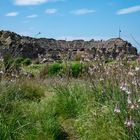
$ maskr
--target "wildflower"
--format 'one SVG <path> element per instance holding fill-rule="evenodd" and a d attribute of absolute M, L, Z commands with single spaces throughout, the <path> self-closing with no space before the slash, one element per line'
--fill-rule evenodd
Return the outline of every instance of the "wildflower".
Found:
<path fill-rule="evenodd" d="M 122 83 L 120 87 L 121 90 L 124 91 L 128 91 L 127 84 L 126 83 Z"/>
<path fill-rule="evenodd" d="M 135 79 L 134 81 L 133 79 L 132 84 L 136 86 L 137 85 L 137 81 Z"/>
<path fill-rule="evenodd" d="M 140 69 L 139 67 L 135 67 L 135 71 L 139 71 Z"/>
<path fill-rule="evenodd" d="M 3 75 L 5 73 L 2 71 L 0 71 L 0 74 Z"/>
<path fill-rule="evenodd" d="M 86 58 L 83 60 L 86 62 L 90 62 L 90 59 Z"/>
<path fill-rule="evenodd" d="M 80 64 L 83 64 L 83 62 L 84 61 L 80 60 Z"/>
<path fill-rule="evenodd" d="M 130 90 L 126 90 L 126 92 L 129 96 L 131 93 L 131 91 Z"/>
<path fill-rule="evenodd" d="M 134 103 L 133 105 L 132 103 L 130 106 L 130 110 L 131 108 L 133 110 L 135 107 Z"/>
<path fill-rule="evenodd" d="M 14 82 L 13 78 L 12 80 L 11 78 L 10 82 Z"/>
<path fill-rule="evenodd" d="M 129 95 L 127 100 L 128 104 L 132 104 L 132 101 L 130 96 Z"/>
<path fill-rule="evenodd" d="M 89 67 L 89 74 L 92 75 L 93 75 L 94 70 L 92 69 L 94 68 Z"/>
<path fill-rule="evenodd" d="M 116 113 L 120 113 L 121 111 L 118 105 L 118 103 L 115 107 L 114 112 Z"/>
<path fill-rule="evenodd" d="M 132 117 L 131 115 L 129 119 L 127 118 L 124 124 L 128 127 L 134 127 L 135 126 L 134 119 L 133 121 Z"/>
<path fill-rule="evenodd" d="M 102 78 L 99 79 L 100 81 L 104 81 L 104 79 Z"/>
<path fill-rule="evenodd" d="M 130 107 L 130 109 L 134 110 L 132 109 L 137 109 L 139 106 L 136 104 L 132 104 L 128 107 Z"/>
<path fill-rule="evenodd" d="M 130 71 L 129 73 L 128 71 L 128 75 L 133 76 L 134 76 L 134 73 Z"/>
<path fill-rule="evenodd" d="M 15 75 L 15 78 L 19 78 L 19 76 L 17 75 Z"/>

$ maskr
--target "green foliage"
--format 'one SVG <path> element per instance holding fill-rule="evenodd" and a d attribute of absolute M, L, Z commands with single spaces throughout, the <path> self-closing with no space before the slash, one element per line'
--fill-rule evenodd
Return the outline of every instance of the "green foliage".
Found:
<path fill-rule="evenodd" d="M 22 67 L 25 71 L 33 74 L 36 75 L 40 74 L 45 68 L 45 65 L 41 64 L 31 64 L 33 65 L 25 66 Z"/>
<path fill-rule="evenodd" d="M 23 60 L 24 62 L 24 58 L 20 57 L 16 57 L 18 58 L 13 59 L 13 69 L 14 67 L 17 71 L 22 65 Z"/>
<path fill-rule="evenodd" d="M 5 53 L 4 59 L 4 63 L 5 71 L 11 71 L 15 69 L 16 70 L 18 70 L 22 65 L 22 64 L 27 66 L 31 64 L 32 63 L 31 59 L 27 58 L 25 59 L 21 57 L 19 57 L 13 58 L 12 55 L 7 53 L 6 55 Z"/>
<path fill-rule="evenodd" d="M 15 57 L 14 63 L 18 64 L 22 64 L 22 63 L 24 60 L 25 59 L 21 57 L 17 57 L 16 59 Z"/>
<path fill-rule="evenodd" d="M 130 63 L 124 64 L 111 63 L 107 64 L 98 62 L 89 68 L 91 69 L 90 76 L 85 79 L 79 78 L 80 79 L 71 78 L 71 76 L 69 81 L 63 77 L 61 80 L 57 77 L 49 78 L 44 80 L 40 79 L 25 80 L 23 79 L 12 81 L 4 79 L 0 82 L 0 90 L 1 88 L 0 97 L 0 139 L 5 140 L 65 140 L 69 139 L 71 140 L 75 139 L 80 140 L 140 140 L 140 127 L 139 123 L 140 113 L 139 108 L 140 104 L 138 83 L 140 76 L 139 74 L 140 70 Z M 72 76 L 77 78 L 83 74 L 86 64 L 81 64 L 78 62 L 70 62 L 65 64 L 55 63 L 50 65 L 46 65 L 46 67 L 39 65 L 23 66 L 33 71 L 35 69 L 39 71 L 44 68 L 43 76 L 46 75 L 60 75 L 64 71 L 66 75 L 69 71 Z M 130 118 L 133 119 L 131 127 L 129 122 L 126 127 L 126 119 Z M 119 106 L 120 112 L 115 112 L 116 105 Z M 16 63 L 21 63 L 18 59 Z"/>
<path fill-rule="evenodd" d="M 31 64 L 32 64 L 32 62 L 30 58 L 27 58 L 23 60 L 22 63 L 23 65 L 27 66 Z"/>
<path fill-rule="evenodd" d="M 77 78 L 81 76 L 82 76 L 84 70 L 87 66 L 83 64 L 79 64 L 81 63 L 76 61 L 75 62 L 61 63 L 56 62 L 51 64 L 49 64 L 42 68 L 40 72 L 40 76 L 41 78 L 45 78 L 45 77 L 50 75 L 51 76 L 61 75 L 62 76 L 67 76 L 69 75 L 71 77 Z"/>
<path fill-rule="evenodd" d="M 48 71 L 49 75 L 55 75 L 59 74 L 60 70 L 61 72 L 62 66 L 60 63 L 52 63 L 54 64 L 50 64 L 48 67 Z"/>
<path fill-rule="evenodd" d="M 28 81 L 26 80 L 22 80 L 24 81 L 19 81 L 15 83 L 9 83 L 7 87 L 6 83 L 2 83 L 0 86 L 1 90 L 0 97 L 0 106 L 5 108 L 6 110 L 10 110 L 11 107 L 12 107 L 11 104 L 17 101 L 27 100 L 28 101 L 39 101 L 44 95 L 44 88 L 40 85 L 38 83 L 34 83 L 28 80 Z M 9 106 L 10 108 L 8 108 Z"/>
<path fill-rule="evenodd" d="M 41 69 L 39 73 L 39 77 L 42 79 L 45 79 L 49 72 L 48 71 L 48 65 L 45 66 Z"/>
<path fill-rule="evenodd" d="M 7 71 L 11 68 L 14 61 L 14 59 L 13 59 L 11 54 L 10 53 L 6 53 L 4 56 L 4 65 L 5 71 Z"/>
<path fill-rule="evenodd" d="M 89 140 L 119 140 L 117 139 L 126 140 L 127 138 L 126 134 L 125 136 L 125 131 L 120 125 L 118 121 L 119 120 L 115 120 L 113 113 L 110 109 L 112 108 L 108 106 L 102 106 L 95 103 L 93 103 L 93 105 L 88 104 L 85 108 L 83 113 L 77 118 L 74 127 L 75 127 L 78 134 L 81 139 L 82 140 L 88 139 Z"/>
<path fill-rule="evenodd" d="M 111 140 L 116 140 L 120 139 L 124 140 L 128 138 L 126 134 L 125 135 L 125 130 L 121 123 L 120 123 L 118 119 L 114 116 L 113 111 L 112 101 L 108 102 L 108 98 L 105 98 L 104 104 L 101 100 L 97 101 L 94 93 L 90 87 L 81 82 L 78 84 L 70 84 L 69 86 L 63 85 L 65 86 L 61 85 L 57 86 L 55 90 L 56 94 L 56 111 L 60 117 L 61 116 L 64 120 L 68 120 L 73 119 L 71 126 L 73 128 L 75 135 L 81 139 L 82 140 L 87 140 L 85 139 L 92 140 L 94 139 L 97 140 L 103 139 L 104 140 L 108 139 Z M 100 90 L 96 90 L 98 98 L 102 97 L 100 96 Z M 109 90 L 110 86 L 109 88 L 108 86 L 108 92 Z"/>
<path fill-rule="evenodd" d="M 51 140 L 66 140 L 67 138 L 67 134 L 59 122 L 56 115 L 55 116 L 54 108 L 55 106 L 47 100 L 43 100 L 39 102 L 42 97 L 44 97 L 44 90 L 40 84 L 34 81 L 28 81 L 22 82 L 22 83 L 18 81 L 15 83 L 10 83 L 7 88 L 7 84 L 3 81 L 0 86 L 1 90 L 0 97 L 0 139 L 5 140 L 14 140 L 12 139 L 21 140 L 38 140 L 38 139 L 42 140 L 46 139 Z"/>
<path fill-rule="evenodd" d="M 84 87 L 76 85 L 75 85 L 73 86 L 60 86 L 56 88 L 56 97 L 57 101 L 56 104 L 56 108 L 58 112 L 58 114 L 59 114 L 65 118 L 73 118 L 77 117 L 80 112 L 84 110 L 83 109 L 85 105 L 88 101 L 88 97 L 87 94 L 88 96 L 87 90 L 89 90 Z"/>
<path fill-rule="evenodd" d="M 71 68 L 72 76 L 76 78 L 79 76 L 80 76 L 80 75 L 82 72 L 82 64 L 79 63 L 81 62 L 76 62 L 71 64 Z"/>
<path fill-rule="evenodd" d="M 60 87 L 57 87 L 56 91 L 57 99 L 57 103 L 56 107 L 59 114 L 65 118 L 72 118 L 77 116 L 78 114 L 78 112 L 80 108 L 78 108 L 79 104 L 80 97 L 78 96 L 80 95 L 78 90 L 73 89 L 75 88 L 70 88 L 70 89 L 66 87 L 62 87 L 64 86 Z M 82 94 L 81 95 L 82 97 Z"/>

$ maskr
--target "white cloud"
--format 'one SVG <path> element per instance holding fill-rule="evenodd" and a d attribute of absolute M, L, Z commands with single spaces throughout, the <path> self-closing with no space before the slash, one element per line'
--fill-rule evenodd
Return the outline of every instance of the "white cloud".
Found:
<path fill-rule="evenodd" d="M 45 12 L 48 14 L 53 14 L 57 13 L 58 10 L 53 8 L 54 9 L 47 9 Z"/>
<path fill-rule="evenodd" d="M 48 1 L 49 0 L 14 0 L 15 2 L 14 1 L 15 5 L 36 5 L 44 3 Z"/>
<path fill-rule="evenodd" d="M 96 11 L 92 9 L 88 9 L 84 8 L 83 9 L 79 9 L 74 11 L 71 11 L 72 14 L 77 15 L 81 15 L 90 14 L 96 12 Z"/>
<path fill-rule="evenodd" d="M 11 13 L 7 13 L 6 16 L 13 17 L 18 16 L 19 13 L 17 12 L 9 12 Z"/>
<path fill-rule="evenodd" d="M 52 2 L 63 1 L 65 0 L 14 0 L 14 4 L 16 5 L 23 6 L 33 5 L 37 5 L 42 4 L 48 2 Z"/>
<path fill-rule="evenodd" d="M 27 18 L 35 18 L 39 16 L 35 14 L 34 14 L 32 15 L 28 15 Z"/>
<path fill-rule="evenodd" d="M 140 5 L 136 5 L 138 6 L 129 7 L 129 8 L 120 9 L 117 13 L 117 15 L 120 15 L 132 13 L 139 11 L 140 11 Z"/>

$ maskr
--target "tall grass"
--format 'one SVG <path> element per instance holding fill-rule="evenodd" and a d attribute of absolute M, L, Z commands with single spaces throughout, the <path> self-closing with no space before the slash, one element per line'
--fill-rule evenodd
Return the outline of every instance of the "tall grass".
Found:
<path fill-rule="evenodd" d="M 57 118 L 50 108 L 54 108 L 49 105 L 49 101 L 43 100 L 45 97 L 45 91 L 43 86 L 39 82 L 23 80 L 24 81 L 17 81 L 13 83 L 12 82 L 6 83 L 5 82 L 1 83 L 0 104 L 0 139 L 5 140 L 27 140 L 25 139 L 31 140 L 38 139 L 42 140 L 46 139 L 51 140 L 58 140 L 62 139 L 63 140 L 63 136 L 66 140 L 67 135 L 64 131 L 57 119 Z"/>
<path fill-rule="evenodd" d="M 140 69 L 139 65 L 133 65 L 128 62 L 121 62 L 110 64 L 108 64 L 98 61 L 95 63 L 90 63 L 84 64 L 77 63 L 72 66 L 63 67 L 64 64 L 52 64 L 49 69 L 45 67 L 46 71 L 44 71 L 46 77 L 50 70 L 57 78 L 54 77 L 50 79 L 23 79 L 21 78 L 8 81 L 3 78 L 0 83 L 1 92 L 0 93 L 0 139 L 5 140 L 76 140 L 140 140 L 140 109 L 139 111 L 140 105 Z M 62 70 L 69 68 L 66 73 L 59 78 L 57 75 L 61 74 Z M 66 82 L 65 74 L 69 74 L 69 81 Z M 75 72 L 76 76 L 72 75 L 71 71 Z"/>

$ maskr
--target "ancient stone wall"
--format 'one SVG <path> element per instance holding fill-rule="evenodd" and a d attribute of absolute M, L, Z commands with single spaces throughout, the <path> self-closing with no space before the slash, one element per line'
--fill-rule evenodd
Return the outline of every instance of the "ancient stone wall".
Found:
<path fill-rule="evenodd" d="M 89 59 L 104 58 L 110 58 L 115 59 L 122 58 L 126 55 L 130 56 L 133 59 L 137 58 L 138 54 L 137 53 L 137 49 L 131 45 L 132 44 L 120 38 L 116 38 L 110 39 L 106 41 L 102 40 L 98 41 L 93 40 L 93 39 L 89 41 L 79 40 L 70 41 L 41 38 L 35 38 L 23 36 L 21 36 L 13 32 L 7 31 L 0 31 L 0 56 L 4 55 L 4 53 L 9 51 L 13 56 L 13 57 L 20 56 L 24 57 L 28 57 L 32 59 L 38 59 L 36 58 L 45 59 L 47 62 L 47 59 L 53 61 L 53 60 L 57 60 L 64 59 L 65 56 L 69 59 L 73 60 L 78 56 L 75 56 L 81 54 L 82 59 L 84 56 Z"/>

